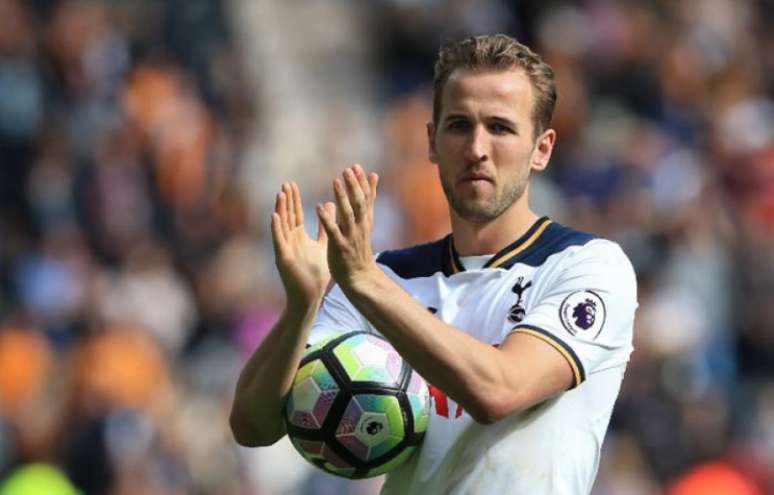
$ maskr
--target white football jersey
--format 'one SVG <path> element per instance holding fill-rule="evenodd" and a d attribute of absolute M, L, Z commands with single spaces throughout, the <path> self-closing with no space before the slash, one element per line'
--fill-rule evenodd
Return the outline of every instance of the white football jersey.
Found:
<path fill-rule="evenodd" d="M 490 425 L 477 424 L 459 405 L 432 386 L 431 422 L 418 455 L 388 475 L 382 491 L 387 494 L 467 494 L 584 495 L 590 493 L 599 463 L 601 446 L 631 351 L 634 313 L 637 306 L 635 276 L 631 263 L 617 244 L 563 226 L 544 217 L 538 220 L 523 236 L 490 258 L 481 268 L 466 270 L 453 245 L 451 235 L 436 242 L 379 254 L 377 261 L 384 272 L 444 322 L 484 342 L 498 346 L 513 332 L 526 332 L 558 350 L 571 366 L 575 380 L 571 389 Z M 376 331 L 335 286 L 326 297 L 312 329 L 310 344 L 343 329 Z"/>

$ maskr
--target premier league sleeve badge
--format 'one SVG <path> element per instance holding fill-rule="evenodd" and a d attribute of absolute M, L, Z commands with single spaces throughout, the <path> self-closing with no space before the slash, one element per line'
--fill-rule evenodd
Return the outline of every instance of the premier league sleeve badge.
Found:
<path fill-rule="evenodd" d="M 604 326 L 606 314 L 606 309 L 603 299 L 596 292 L 587 289 L 574 292 L 565 298 L 559 309 L 559 317 L 564 327 L 571 335 L 575 336 L 579 334 L 587 336 L 592 339 L 596 339 Z"/>

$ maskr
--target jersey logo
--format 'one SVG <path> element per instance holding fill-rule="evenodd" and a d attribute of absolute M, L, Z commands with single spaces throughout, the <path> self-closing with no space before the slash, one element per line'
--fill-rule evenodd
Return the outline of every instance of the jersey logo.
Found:
<path fill-rule="evenodd" d="M 574 292 L 565 298 L 560 307 L 559 311 L 559 315 L 563 325 L 570 334 L 574 336 L 580 333 L 586 333 L 593 335 L 592 339 L 596 339 L 601 331 L 605 321 L 606 315 L 606 309 L 602 298 L 595 292 L 591 290 L 583 290 Z"/>
<path fill-rule="evenodd" d="M 524 277 L 520 276 L 511 291 L 517 295 L 517 302 L 509 309 L 508 320 L 513 323 L 518 323 L 522 321 L 526 315 L 526 311 L 522 304 L 523 293 L 532 286 L 531 281 L 529 281 L 523 286 Z"/>

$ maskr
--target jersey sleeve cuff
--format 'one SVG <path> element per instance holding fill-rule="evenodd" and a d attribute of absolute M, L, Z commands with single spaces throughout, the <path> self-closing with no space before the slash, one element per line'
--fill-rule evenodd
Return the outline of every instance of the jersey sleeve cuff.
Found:
<path fill-rule="evenodd" d="M 518 332 L 529 334 L 545 342 L 555 348 L 567 361 L 572 369 L 574 382 L 570 388 L 571 390 L 581 384 L 585 379 L 585 370 L 579 358 L 569 345 L 549 332 L 541 328 L 529 325 L 520 325 L 511 329 L 511 333 Z"/>

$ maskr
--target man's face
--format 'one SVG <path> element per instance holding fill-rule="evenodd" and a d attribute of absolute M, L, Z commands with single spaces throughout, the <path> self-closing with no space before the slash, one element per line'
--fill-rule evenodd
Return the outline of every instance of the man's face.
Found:
<path fill-rule="evenodd" d="M 554 138 L 553 131 L 547 131 L 540 136 L 535 136 L 531 118 L 534 101 L 534 90 L 528 77 L 521 69 L 498 71 L 474 71 L 458 69 L 451 74 L 443 89 L 441 112 L 436 128 L 432 123 L 428 125 L 431 161 L 438 164 L 441 183 L 450 205 L 459 217 L 474 223 L 486 223 L 498 217 L 523 195 L 527 187 L 530 170 L 542 170 L 548 162 Z"/>

